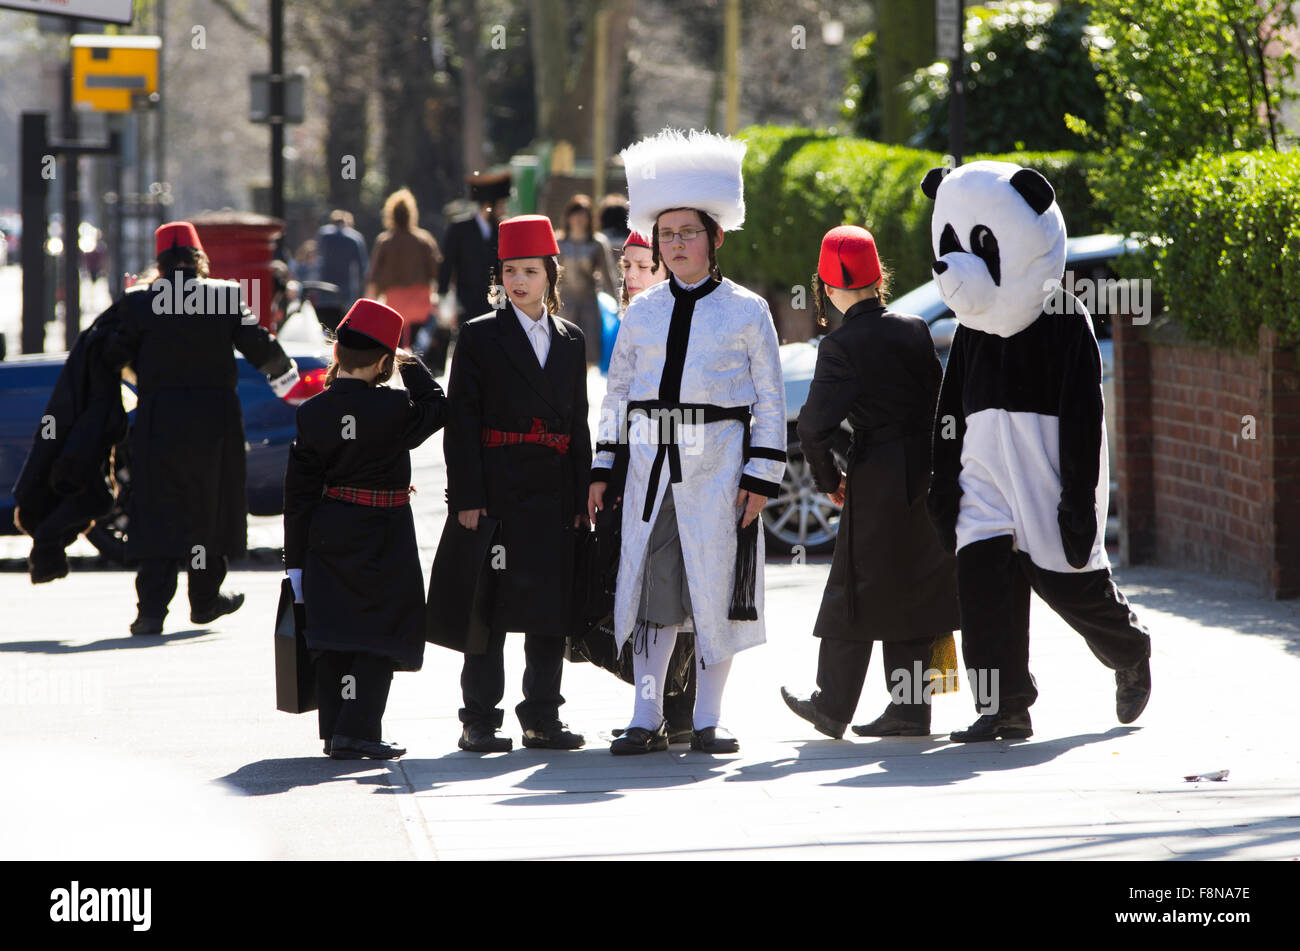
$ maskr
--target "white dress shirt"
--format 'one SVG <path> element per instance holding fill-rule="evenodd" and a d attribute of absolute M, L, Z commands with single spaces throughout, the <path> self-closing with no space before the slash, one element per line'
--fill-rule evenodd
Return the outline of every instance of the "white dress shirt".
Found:
<path fill-rule="evenodd" d="M 489 241 L 491 237 L 491 226 L 481 212 L 475 212 L 475 219 L 478 225 L 481 234 L 484 241 Z"/>
<path fill-rule="evenodd" d="M 550 348 L 550 337 L 551 331 L 548 310 L 543 306 L 542 315 L 538 320 L 534 320 L 522 311 L 511 301 L 512 307 L 537 356 L 540 365 L 544 368 Z"/>

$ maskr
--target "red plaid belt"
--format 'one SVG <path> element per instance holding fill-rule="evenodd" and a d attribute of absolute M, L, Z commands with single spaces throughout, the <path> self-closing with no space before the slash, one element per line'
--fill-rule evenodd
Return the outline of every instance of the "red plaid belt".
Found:
<path fill-rule="evenodd" d="M 406 489 L 391 490 L 369 489 L 341 486 L 327 486 L 325 495 L 329 498 L 351 503 L 374 507 L 396 507 L 409 504 L 411 494 L 417 490 L 412 486 Z"/>
<path fill-rule="evenodd" d="M 497 447 L 527 443 L 535 443 L 547 446 L 562 454 L 568 451 L 570 440 L 570 435 L 550 432 L 544 419 L 533 417 L 531 430 L 526 433 L 500 430 L 483 427 L 481 431 L 482 447 Z"/>

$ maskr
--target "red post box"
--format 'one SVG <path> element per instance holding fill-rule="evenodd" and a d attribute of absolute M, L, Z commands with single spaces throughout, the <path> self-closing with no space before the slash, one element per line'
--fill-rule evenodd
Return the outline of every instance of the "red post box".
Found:
<path fill-rule="evenodd" d="M 243 284 L 246 303 L 258 317 L 261 326 L 273 329 L 272 301 L 274 294 L 274 280 L 272 266 L 276 242 L 284 232 L 284 221 L 259 214 L 229 210 L 203 212 L 191 219 L 207 254 L 213 278 L 238 281 Z"/>

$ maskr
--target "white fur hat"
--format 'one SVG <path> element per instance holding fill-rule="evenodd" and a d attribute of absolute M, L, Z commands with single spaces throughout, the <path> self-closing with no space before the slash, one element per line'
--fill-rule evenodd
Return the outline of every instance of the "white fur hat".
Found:
<path fill-rule="evenodd" d="M 744 221 L 745 210 L 741 167 L 747 144 L 725 136 L 692 130 L 686 135 L 675 129 L 664 129 L 658 135 L 641 140 L 622 151 L 628 185 L 630 229 L 646 235 L 652 235 L 658 215 L 671 208 L 693 208 L 709 214 L 724 231 L 739 230 Z"/>

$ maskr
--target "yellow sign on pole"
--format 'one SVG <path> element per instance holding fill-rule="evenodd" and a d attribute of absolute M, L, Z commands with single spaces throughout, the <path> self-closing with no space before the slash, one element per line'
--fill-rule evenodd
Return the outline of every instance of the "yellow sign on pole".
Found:
<path fill-rule="evenodd" d="M 136 35 L 120 36 L 86 34 L 72 36 L 71 41 L 73 64 L 73 101 L 77 108 L 108 112 L 126 112 L 132 110 L 134 97 L 151 95 L 157 91 L 161 37 Z"/>

